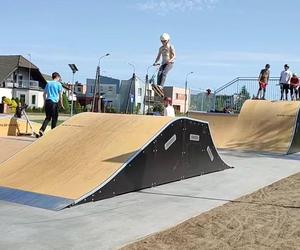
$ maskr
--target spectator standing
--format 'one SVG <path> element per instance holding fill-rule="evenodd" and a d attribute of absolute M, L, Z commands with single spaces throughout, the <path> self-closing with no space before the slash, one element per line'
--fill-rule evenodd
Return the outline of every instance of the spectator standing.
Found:
<path fill-rule="evenodd" d="M 164 100 L 164 116 L 175 117 L 175 113 L 174 108 L 172 105 L 172 101 L 170 97 L 165 97 Z"/>
<path fill-rule="evenodd" d="M 290 81 L 292 74 L 290 70 L 289 69 L 289 65 L 287 64 L 284 65 L 284 69 L 281 73 L 279 81 L 281 93 L 281 97 L 280 100 L 283 100 L 284 94 L 285 92 L 285 100 L 288 100 L 288 92 L 290 88 Z"/>
<path fill-rule="evenodd" d="M 293 73 L 290 81 L 290 90 L 291 100 L 297 100 L 299 97 L 300 99 L 299 94 L 299 88 L 300 84 L 299 83 L 299 79 L 296 73 Z"/>

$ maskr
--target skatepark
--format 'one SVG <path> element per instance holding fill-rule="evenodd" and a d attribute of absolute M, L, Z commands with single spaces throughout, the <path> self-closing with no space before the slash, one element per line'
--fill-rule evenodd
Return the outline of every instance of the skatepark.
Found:
<path fill-rule="evenodd" d="M 189 219 L 215 208 L 222 209 L 222 205 L 235 204 L 234 201 L 292 175 L 299 173 L 299 102 L 246 101 L 239 115 L 231 115 L 194 112 L 189 112 L 189 118 L 183 117 L 174 118 L 132 115 L 85 113 L 74 116 L 39 139 L 6 135 L 1 137 L 0 143 L 1 147 L 0 185 L 1 235 L 0 248 L 31 249 L 59 249 L 63 248 L 82 249 L 90 248 L 113 249 L 122 247 L 151 235 L 173 227 Z M 277 200 L 268 206 L 277 205 Z M 147 247 L 154 248 L 153 242 Z M 259 202 L 254 199 L 252 203 Z"/>

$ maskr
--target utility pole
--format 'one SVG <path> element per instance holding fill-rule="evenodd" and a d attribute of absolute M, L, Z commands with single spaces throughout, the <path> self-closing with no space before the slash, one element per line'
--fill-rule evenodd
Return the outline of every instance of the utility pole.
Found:
<path fill-rule="evenodd" d="M 73 116 L 73 103 L 74 95 L 73 97 L 74 93 L 74 84 L 75 74 L 78 70 L 78 69 L 75 64 L 69 64 L 69 66 L 71 69 L 73 74 L 71 86 L 71 111 L 70 115 Z"/>
<path fill-rule="evenodd" d="M 187 89 L 188 81 L 187 80 L 189 75 L 195 73 L 193 72 L 189 72 L 188 74 L 187 72 L 185 83 L 185 95 L 184 110 L 185 115 L 187 111 L 187 106 L 186 108 L 187 102 Z"/>
<path fill-rule="evenodd" d="M 94 85 L 93 94 L 92 110 L 90 111 L 95 112 L 96 102 L 96 97 L 98 94 L 98 112 L 101 112 L 101 97 L 100 80 L 100 61 L 101 59 L 110 55 L 111 54 L 107 53 L 99 58 L 98 67 L 97 65 L 95 81 Z"/>

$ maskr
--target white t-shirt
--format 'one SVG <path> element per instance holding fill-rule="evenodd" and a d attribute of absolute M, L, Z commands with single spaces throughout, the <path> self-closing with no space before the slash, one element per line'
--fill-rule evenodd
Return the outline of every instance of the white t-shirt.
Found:
<path fill-rule="evenodd" d="M 175 117 L 175 112 L 173 106 L 169 105 L 169 106 L 164 108 L 164 116 Z"/>
<path fill-rule="evenodd" d="M 280 79 L 279 83 L 288 84 L 290 83 L 290 79 L 292 76 L 292 75 L 291 71 L 287 70 L 285 71 L 284 69 L 281 73 Z"/>

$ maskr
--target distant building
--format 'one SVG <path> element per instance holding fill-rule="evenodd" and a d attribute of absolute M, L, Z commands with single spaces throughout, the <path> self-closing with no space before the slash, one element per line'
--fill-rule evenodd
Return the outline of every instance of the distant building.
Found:
<path fill-rule="evenodd" d="M 0 56 L 0 99 L 4 96 L 11 98 L 17 98 L 23 103 L 27 104 L 28 106 L 37 108 L 39 107 L 43 107 L 44 103 L 43 94 L 43 90 L 47 82 L 37 67 L 21 55 L 10 55 L 6 56 Z"/>
<path fill-rule="evenodd" d="M 191 91 L 187 90 L 187 97 L 188 97 L 186 101 L 186 110 L 184 110 L 185 102 L 185 89 L 171 86 L 165 86 L 164 89 L 165 96 L 170 97 L 172 100 L 172 104 L 176 112 L 184 113 L 187 112 L 189 106 L 190 100 L 189 101 L 190 92 Z"/>
<path fill-rule="evenodd" d="M 112 106 L 117 110 L 119 106 L 118 96 L 119 92 L 120 84 L 120 80 L 118 79 L 102 76 L 100 78 L 100 87 L 101 97 L 104 105 L 107 106 L 107 105 Z M 85 88 L 82 85 L 82 91 L 83 95 L 78 95 L 78 101 L 82 104 L 80 105 L 85 105 L 92 104 L 93 100 L 95 84 L 95 79 L 87 79 L 87 83 Z"/>
<path fill-rule="evenodd" d="M 145 104 L 144 106 L 145 94 L 145 84 L 139 77 L 135 76 L 128 80 L 123 80 L 121 81 L 119 97 L 119 112 L 122 113 L 132 113 L 143 114 L 144 112 Z"/>

